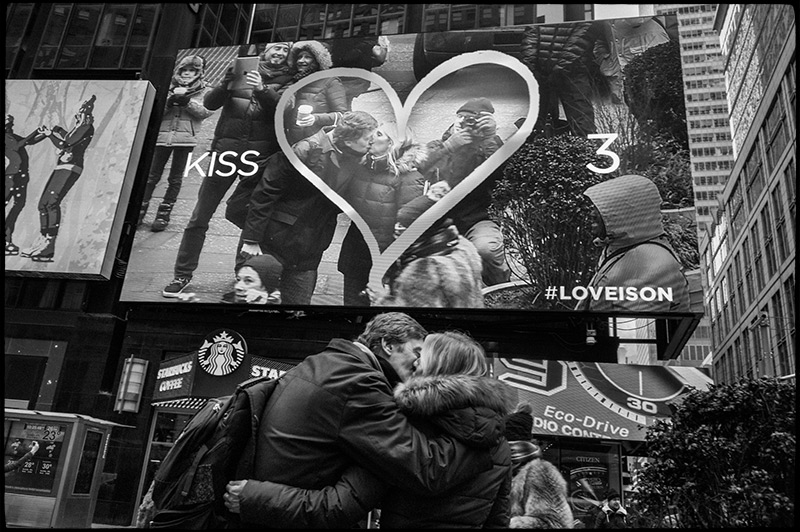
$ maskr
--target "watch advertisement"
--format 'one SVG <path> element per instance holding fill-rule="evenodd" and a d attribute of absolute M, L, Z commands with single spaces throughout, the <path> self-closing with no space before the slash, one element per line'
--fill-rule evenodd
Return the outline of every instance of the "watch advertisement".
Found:
<path fill-rule="evenodd" d="M 519 402 L 529 402 L 533 407 L 533 434 L 545 436 L 563 436 L 612 440 L 645 441 L 646 429 L 659 419 L 670 417 L 669 405 L 680 400 L 681 396 L 693 388 L 706 390 L 713 382 L 706 368 L 670 366 L 652 366 L 621 364 L 496 358 L 494 366 L 494 376 L 519 390 Z"/>

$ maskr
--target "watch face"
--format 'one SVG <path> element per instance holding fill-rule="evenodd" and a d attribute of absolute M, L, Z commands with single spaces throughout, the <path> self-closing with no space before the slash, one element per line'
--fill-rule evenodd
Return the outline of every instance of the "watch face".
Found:
<path fill-rule="evenodd" d="M 593 513 L 602 498 L 608 487 L 608 468 L 603 466 L 579 467 L 570 471 L 569 480 L 570 500 L 575 517 L 580 518 L 586 515 Z"/>
<path fill-rule="evenodd" d="M 608 364 L 571 362 L 568 367 L 577 380 L 594 399 L 610 410 L 637 423 L 647 425 L 648 417 L 667 417 L 672 414 L 667 404 L 676 399 L 685 389 L 685 384 L 664 366 L 645 366 L 620 364 L 612 365 Z"/>

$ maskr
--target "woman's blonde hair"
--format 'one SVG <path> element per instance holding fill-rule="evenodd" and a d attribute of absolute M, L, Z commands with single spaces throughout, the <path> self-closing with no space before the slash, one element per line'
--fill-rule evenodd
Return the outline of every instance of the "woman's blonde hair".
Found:
<path fill-rule="evenodd" d="M 446 331 L 438 333 L 432 333 L 426 336 L 423 345 L 420 367 L 422 370 L 422 374 L 431 376 L 440 375 L 460 375 L 483 376 L 487 375 L 488 368 L 483 347 L 476 341 L 465 333 L 454 331 Z"/>
<path fill-rule="evenodd" d="M 390 169 L 396 178 L 401 173 L 397 161 L 404 151 L 413 143 L 411 130 L 407 128 L 403 137 L 400 136 L 396 124 L 389 122 L 385 122 L 380 124 L 378 129 L 382 130 L 392 143 L 387 151 L 386 158 L 387 165 Z"/>

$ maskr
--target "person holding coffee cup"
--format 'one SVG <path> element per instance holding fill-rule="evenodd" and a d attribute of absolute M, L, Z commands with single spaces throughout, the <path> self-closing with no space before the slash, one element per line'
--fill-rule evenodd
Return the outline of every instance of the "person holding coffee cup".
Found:
<path fill-rule="evenodd" d="M 285 118 L 287 140 L 292 144 L 309 137 L 325 127 L 334 125 L 338 116 L 348 111 L 345 89 L 339 77 L 331 76 L 305 85 L 294 94 L 294 105 L 287 106 Z M 294 74 L 294 83 L 313 73 L 331 68 L 332 64 L 330 52 L 321 42 L 311 40 L 296 42 L 291 48 L 287 61 Z"/>
<path fill-rule="evenodd" d="M 313 106 L 306 104 L 298 106 L 296 124 L 301 127 L 307 127 L 312 126 L 315 120 L 313 114 Z"/>

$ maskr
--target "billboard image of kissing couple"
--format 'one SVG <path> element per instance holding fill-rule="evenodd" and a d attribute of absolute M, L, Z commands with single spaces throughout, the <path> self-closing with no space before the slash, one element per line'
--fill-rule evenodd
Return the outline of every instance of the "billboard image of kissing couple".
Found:
<path fill-rule="evenodd" d="M 638 315 L 688 315 L 703 311 L 692 294 L 699 264 L 677 31 L 675 17 L 661 16 L 495 29 L 294 42 L 183 50 L 176 60 L 121 299 L 127 301 L 219 303 L 250 305 L 440 308 L 582 311 Z M 491 37 L 502 31 L 505 45 L 493 45 Z"/>

